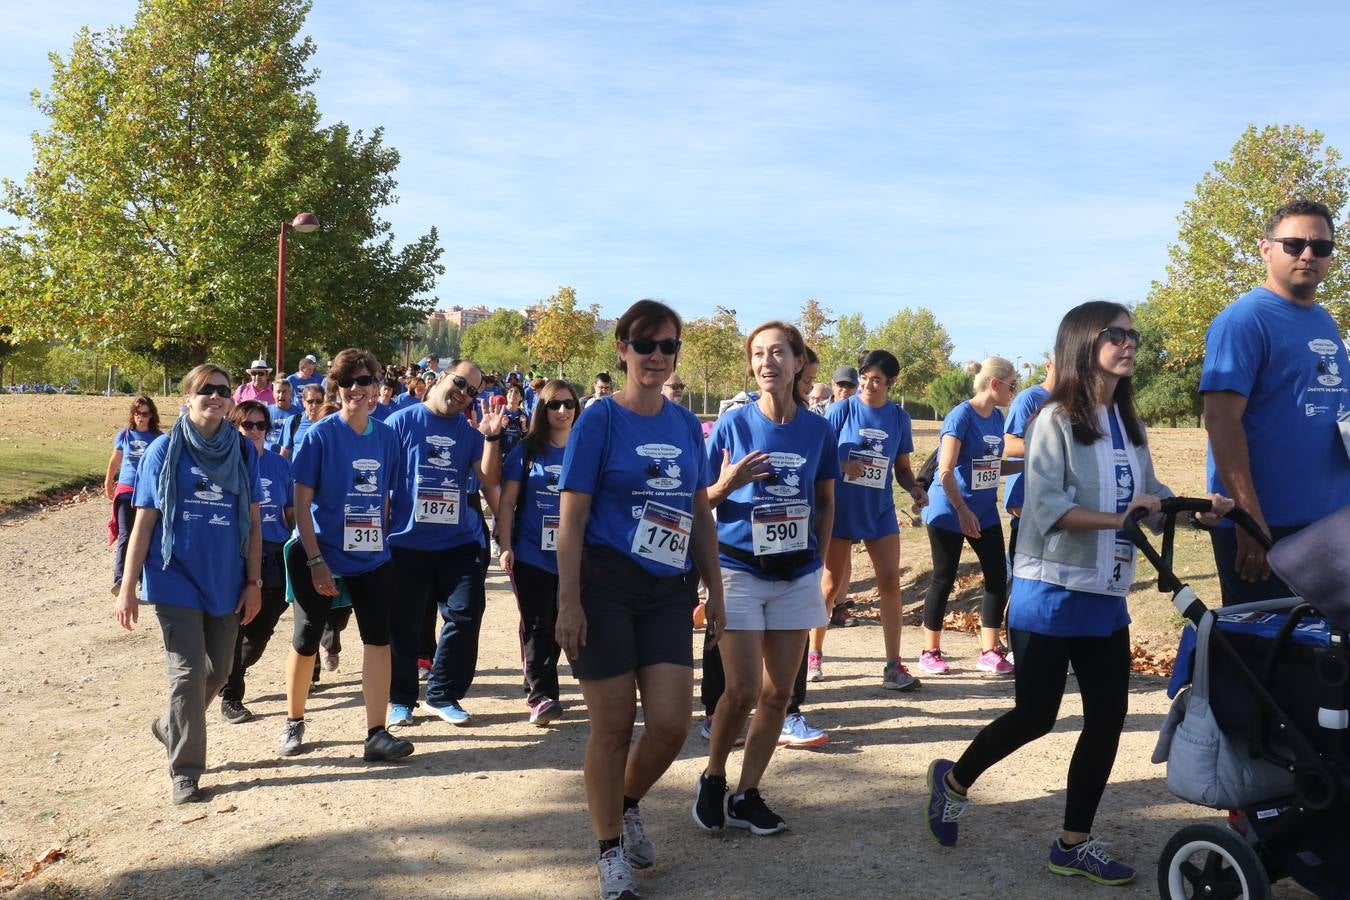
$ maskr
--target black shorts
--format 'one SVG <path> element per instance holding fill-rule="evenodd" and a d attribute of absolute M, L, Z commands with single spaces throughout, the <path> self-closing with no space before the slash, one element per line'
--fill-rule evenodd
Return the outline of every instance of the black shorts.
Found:
<path fill-rule="evenodd" d="M 390 642 L 390 627 L 392 604 L 400 591 L 392 561 L 387 561 L 371 571 L 352 576 L 343 576 L 343 583 L 351 600 L 363 644 L 370 646 L 388 646 Z M 295 596 L 293 607 L 294 626 L 292 647 L 303 656 L 312 656 L 317 653 L 333 599 L 319 594 L 313 587 L 311 571 L 306 564 L 306 555 L 303 545 L 297 539 L 285 560 Z"/>
<path fill-rule="evenodd" d="M 581 606 L 586 618 L 586 642 L 576 657 L 569 657 L 574 677 L 581 679 L 602 679 L 623 675 L 654 664 L 669 663 L 693 668 L 691 597 L 698 587 L 695 571 L 663 578 L 655 577 L 626 554 L 606 547 L 585 547 L 581 563 Z"/>

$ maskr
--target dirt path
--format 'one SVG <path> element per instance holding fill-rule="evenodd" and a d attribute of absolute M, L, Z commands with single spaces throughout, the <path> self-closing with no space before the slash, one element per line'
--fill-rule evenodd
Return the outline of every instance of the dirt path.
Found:
<path fill-rule="evenodd" d="M 281 674 L 290 616 L 248 682 L 255 721 L 230 727 L 211 715 L 207 804 L 171 807 L 163 754 L 146 729 L 165 697 L 159 634 L 150 613 L 130 636 L 115 627 L 109 613 L 110 552 L 101 539 L 107 508 L 100 502 L 0 521 L 0 616 L 0 704 L 0 894 L 52 847 L 65 856 L 19 886 L 14 896 L 257 897 L 433 896 L 590 898 L 596 896 L 592 846 L 579 771 L 586 730 L 576 682 L 565 679 L 566 718 L 546 731 L 527 725 L 520 696 L 515 604 L 499 571 L 491 579 L 479 674 L 467 702 L 476 724 L 462 730 L 425 717 L 406 732 L 418 749 L 406 764 L 372 767 L 359 759 L 361 716 L 354 627 L 342 668 L 311 701 L 307 754 L 284 761 L 273 754 L 282 716 Z M 706 752 L 693 719 L 685 752 L 642 805 L 659 862 L 639 878 L 647 898 L 845 895 L 860 897 L 1010 897 L 1155 896 L 1154 862 L 1167 837 L 1185 823 L 1219 817 L 1171 798 L 1149 757 L 1166 703 L 1160 679 L 1137 676 L 1132 683 L 1132 713 L 1097 825 L 1116 854 L 1140 867 L 1138 883 L 1115 892 L 1047 874 L 1043 857 L 1062 815 L 1064 772 L 1081 720 L 1077 693 L 1068 694 L 1056 732 L 989 773 L 977 788 L 959 848 L 941 850 L 923 827 L 924 773 L 931 757 L 957 754 L 979 727 L 1011 702 L 1011 685 L 972 672 L 973 641 L 959 634 L 948 640 L 960 671 L 911 695 L 880 691 L 880 633 L 868 624 L 831 632 L 826 650 L 827 681 L 811 688 L 806 712 L 834 738 L 822 751 L 780 751 L 769 770 L 764 794 L 793 827 L 779 838 L 707 837 L 689 821 L 691 791 Z M 1288 886 L 1277 896 L 1307 896 Z"/>

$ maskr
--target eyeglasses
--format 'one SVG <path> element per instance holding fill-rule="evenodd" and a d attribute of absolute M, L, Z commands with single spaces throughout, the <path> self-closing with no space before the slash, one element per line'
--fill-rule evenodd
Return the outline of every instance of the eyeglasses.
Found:
<path fill-rule="evenodd" d="M 136 410 L 133 414 L 134 416 L 139 418 L 142 417 L 149 418 L 152 414 L 147 410 Z"/>
<path fill-rule="evenodd" d="M 577 407 L 577 400 L 570 398 L 565 399 L 557 399 L 546 402 L 545 406 L 552 411 L 557 411 L 561 409 L 572 410 Z"/>
<path fill-rule="evenodd" d="M 196 392 L 197 396 L 204 397 L 208 397 L 214 395 L 224 398 L 228 398 L 232 395 L 229 385 L 209 384 L 205 384 L 198 388 Z"/>
<path fill-rule="evenodd" d="M 1125 329 L 1118 326 L 1108 326 L 1103 328 L 1098 332 L 1098 336 L 1105 334 L 1108 341 L 1116 346 L 1124 346 L 1127 342 L 1131 342 L 1138 348 L 1140 341 L 1140 333 L 1134 329 Z"/>
<path fill-rule="evenodd" d="M 454 387 L 464 392 L 470 398 L 476 398 L 479 393 L 479 388 L 470 387 L 466 379 L 458 374 L 451 375 L 451 381 Z"/>
<path fill-rule="evenodd" d="M 662 355 L 672 356 L 678 353 L 682 343 L 679 339 L 668 338 L 663 340 L 641 339 L 623 340 L 622 342 L 630 349 L 640 355 L 651 355 L 659 348 Z"/>
<path fill-rule="evenodd" d="M 1301 256 L 1306 248 L 1311 247 L 1314 256 L 1318 258 L 1325 258 L 1331 255 L 1335 246 L 1334 240 L 1326 239 L 1308 239 L 1293 237 L 1275 237 L 1267 239 L 1273 243 L 1281 243 L 1286 254 L 1296 257 Z"/>
<path fill-rule="evenodd" d="M 1016 392 L 1017 388 L 1017 382 L 1013 381 L 1008 381 L 1000 379 L 992 379 L 996 382 L 1005 386 L 1011 391 Z"/>
<path fill-rule="evenodd" d="M 317 398 L 312 398 L 304 400 L 303 404 L 307 406 L 312 405 L 321 405 L 323 402 L 323 397 Z"/>
<path fill-rule="evenodd" d="M 268 426 L 266 422 L 259 420 L 246 420 L 239 423 L 239 429 L 242 431 L 254 431 L 263 432 L 267 430 Z"/>
<path fill-rule="evenodd" d="M 686 386 L 682 383 L 676 383 L 674 384 L 667 384 L 666 387 L 672 390 L 684 390 Z"/>
<path fill-rule="evenodd" d="M 373 375 L 365 374 L 367 375 L 354 376 L 337 380 L 338 386 L 344 389 L 349 389 L 355 385 L 364 387 L 368 387 L 376 383 L 376 379 Z"/>

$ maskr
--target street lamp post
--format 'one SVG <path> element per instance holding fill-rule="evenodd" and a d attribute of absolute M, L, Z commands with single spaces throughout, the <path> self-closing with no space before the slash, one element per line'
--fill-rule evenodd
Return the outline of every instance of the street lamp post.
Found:
<path fill-rule="evenodd" d="M 301 233 L 308 233 L 317 230 L 320 226 L 319 219 L 312 213 L 304 212 L 296 215 L 292 221 L 282 223 L 280 227 L 278 259 L 275 349 L 274 366 L 278 377 L 284 377 L 285 372 L 283 356 L 284 346 L 286 262 L 287 258 L 287 234 L 291 229 Z"/>

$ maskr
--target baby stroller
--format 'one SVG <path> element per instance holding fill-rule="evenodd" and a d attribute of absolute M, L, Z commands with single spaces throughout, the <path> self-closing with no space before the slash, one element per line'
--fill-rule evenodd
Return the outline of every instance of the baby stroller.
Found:
<path fill-rule="evenodd" d="M 1157 552 L 1139 528 L 1142 510 L 1133 511 L 1123 530 L 1159 572 L 1159 590 L 1173 595 L 1174 606 L 1187 620 L 1169 693 L 1174 699 L 1154 753 L 1153 762 L 1167 762 L 1167 787 L 1181 799 L 1229 812 L 1227 825 L 1195 824 L 1182 828 L 1167 842 L 1158 863 L 1158 889 L 1162 898 L 1270 898 L 1270 884 L 1287 876 L 1322 898 L 1350 898 L 1350 645 L 1350 506 L 1271 547 L 1247 513 L 1236 508 L 1227 516 L 1266 545 L 1270 566 L 1299 596 L 1209 610 L 1171 569 L 1176 515 L 1185 511 L 1209 512 L 1209 500 L 1173 498 L 1164 501 L 1162 553 Z"/>

